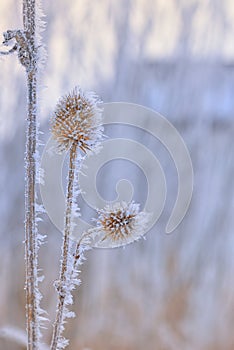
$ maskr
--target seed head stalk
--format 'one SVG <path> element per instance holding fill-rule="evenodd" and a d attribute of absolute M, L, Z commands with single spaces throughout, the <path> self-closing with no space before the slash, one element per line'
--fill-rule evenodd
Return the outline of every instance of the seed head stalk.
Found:
<path fill-rule="evenodd" d="M 62 334 L 63 330 L 65 301 L 67 289 L 67 283 L 71 282 L 68 276 L 68 262 L 70 251 L 71 222 L 72 218 L 72 212 L 74 188 L 74 184 L 76 167 L 76 163 L 77 143 L 73 143 L 70 149 L 69 169 L 67 189 L 66 202 L 66 206 L 65 219 L 63 239 L 61 264 L 59 280 L 57 285 L 58 297 L 58 302 L 56 314 L 52 339 L 51 346 L 51 350 L 57 350 Z"/>
<path fill-rule="evenodd" d="M 53 137 L 56 142 L 56 148 L 58 152 L 68 151 L 70 156 L 69 163 L 69 169 L 67 187 L 65 216 L 62 249 L 62 253 L 59 278 L 54 284 L 58 294 L 58 299 L 55 319 L 51 344 L 51 350 L 58 350 L 63 349 L 68 345 L 69 341 L 63 337 L 64 326 L 67 318 L 74 317 L 74 313 L 69 310 L 68 306 L 73 304 L 73 299 L 72 292 L 79 283 L 77 270 L 74 270 L 76 257 L 73 253 L 73 244 L 71 240 L 71 235 L 74 224 L 73 219 L 78 213 L 79 209 L 76 204 L 76 196 L 79 192 L 77 175 L 81 165 L 80 163 L 84 158 L 88 152 L 92 153 L 97 149 L 103 136 L 102 117 L 102 110 L 98 105 L 100 102 L 99 98 L 93 93 L 89 92 L 84 92 L 81 88 L 77 86 L 72 91 L 61 98 L 57 104 L 51 122 L 51 129 Z M 77 151 L 80 152 L 78 165 L 77 158 Z"/>

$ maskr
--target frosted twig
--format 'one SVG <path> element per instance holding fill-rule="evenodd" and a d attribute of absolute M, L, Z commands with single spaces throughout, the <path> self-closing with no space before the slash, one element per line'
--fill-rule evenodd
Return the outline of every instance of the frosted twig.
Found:
<path fill-rule="evenodd" d="M 96 228 L 92 228 L 87 231 L 84 232 L 81 237 L 78 241 L 76 245 L 75 250 L 73 254 L 73 267 L 71 275 L 71 278 L 72 280 L 75 273 L 77 270 L 77 266 L 81 261 L 83 258 L 83 252 L 84 250 L 88 250 L 92 248 L 91 245 L 91 241 L 99 232 L 99 230 L 95 227 Z"/>
<path fill-rule="evenodd" d="M 64 229 L 63 240 L 62 255 L 59 280 L 57 283 L 58 302 L 54 327 L 51 345 L 51 350 L 57 350 L 62 336 L 63 328 L 64 315 L 65 303 L 65 299 L 68 293 L 67 286 L 69 282 L 68 275 L 68 262 L 70 251 L 71 220 L 72 213 L 73 197 L 74 188 L 75 170 L 76 160 L 77 144 L 73 143 L 71 147 L 70 152 L 69 170 L 67 190 L 66 203 L 65 224 Z"/>
<path fill-rule="evenodd" d="M 0 55 L 8 55 L 14 52 L 17 52 L 19 60 L 25 69 L 27 76 L 27 98 L 28 102 L 27 107 L 26 132 L 25 172 L 25 254 L 26 276 L 26 310 L 27 332 L 27 350 L 39 350 L 40 326 L 40 322 L 45 319 L 42 316 L 43 311 L 40 307 L 40 303 L 41 295 L 39 291 L 38 284 L 41 279 L 38 275 L 38 249 L 43 238 L 37 233 L 36 216 L 37 212 L 36 205 L 36 186 L 37 164 L 37 89 L 38 54 L 38 39 L 39 37 L 37 32 L 40 26 L 39 20 L 36 26 L 36 20 L 39 19 L 36 15 L 36 8 L 38 11 L 38 2 L 41 0 L 22 0 L 23 4 L 23 29 L 9 30 L 3 33 L 4 40 L 3 45 L 7 47 L 12 44 L 13 45 L 7 52 L 0 52 Z"/>
<path fill-rule="evenodd" d="M 0 51 L 0 55 L 8 55 L 15 52 L 17 49 L 18 47 L 16 43 L 10 50 L 6 51 Z"/>
<path fill-rule="evenodd" d="M 36 243 L 37 239 L 36 235 L 35 218 L 35 198 L 36 194 L 35 189 L 36 165 L 35 163 L 36 145 L 36 122 L 37 100 L 36 85 L 37 87 L 36 66 L 36 60 L 32 60 L 34 61 L 31 71 L 27 72 L 28 100 L 27 125 L 26 134 L 26 155 L 25 160 L 26 174 L 25 197 L 25 246 L 26 268 L 26 314 L 27 322 L 28 344 L 28 350 L 34 350 L 38 349 L 38 316 L 37 289 L 38 285 L 37 272 L 37 252 Z M 24 1 L 24 20 L 26 16 L 33 16 L 29 22 L 30 24 L 27 28 L 30 34 L 30 40 L 32 45 L 35 45 L 34 37 L 35 31 L 35 24 L 34 20 L 35 16 L 35 1 Z M 31 11 L 25 14 L 26 9 L 30 7 Z"/>
<path fill-rule="evenodd" d="M 26 271 L 26 311 L 28 344 L 27 347 L 28 350 L 37 350 L 39 346 L 40 329 L 39 329 L 41 313 L 39 303 L 41 296 L 39 292 L 38 285 L 39 281 L 38 276 L 38 250 L 39 242 L 36 224 L 36 165 L 37 143 L 37 51 L 35 35 L 36 31 L 35 16 L 36 18 L 36 0 L 23 0 L 23 18 L 24 30 L 8 31 L 5 35 L 5 40 L 7 40 L 7 33 L 9 38 L 14 37 L 18 46 L 18 54 L 21 64 L 25 67 L 27 75 L 28 102 L 27 113 L 26 140 L 26 150 L 25 163 L 26 173 L 25 196 L 25 249 Z"/>

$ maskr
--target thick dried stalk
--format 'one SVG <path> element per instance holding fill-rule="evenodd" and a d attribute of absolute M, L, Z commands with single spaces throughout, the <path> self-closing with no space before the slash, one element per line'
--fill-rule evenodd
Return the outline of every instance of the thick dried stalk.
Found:
<path fill-rule="evenodd" d="M 28 74 L 28 105 L 27 128 L 26 132 L 27 136 L 26 151 L 26 175 L 25 198 L 25 246 L 26 268 L 26 314 L 27 322 L 28 344 L 28 350 L 34 350 L 38 349 L 38 325 L 37 294 L 37 252 L 36 243 L 37 241 L 35 225 L 35 188 L 36 166 L 35 162 L 36 142 L 36 90 L 35 86 L 36 82 L 36 74 L 32 72 Z"/>
<path fill-rule="evenodd" d="M 67 286 L 68 278 L 68 266 L 70 250 L 70 241 L 72 217 L 72 212 L 74 188 L 76 156 L 77 148 L 77 144 L 73 143 L 70 150 L 69 170 L 67 190 L 65 219 L 63 239 L 62 254 L 60 273 L 59 279 L 57 285 L 58 297 L 58 301 L 53 333 L 51 345 L 51 350 L 57 350 L 62 335 L 63 329 L 64 313 L 66 293 L 68 293 Z"/>
<path fill-rule="evenodd" d="M 38 329 L 39 325 L 38 318 L 39 314 L 38 309 L 37 294 L 38 290 L 37 253 L 37 236 L 35 220 L 35 209 L 36 191 L 35 187 L 36 179 L 36 151 L 37 129 L 36 121 L 37 107 L 37 67 L 35 37 L 35 0 L 23 0 L 23 13 L 24 31 L 27 37 L 27 52 L 29 59 L 29 64 L 26 68 L 27 78 L 28 102 L 26 136 L 26 153 L 25 162 L 26 174 L 25 197 L 25 248 L 26 270 L 26 309 L 27 329 L 28 341 L 27 350 L 38 350 L 38 339 L 39 333 Z"/>
<path fill-rule="evenodd" d="M 37 74 L 38 56 L 36 40 L 36 0 L 23 0 L 23 30 L 8 30 L 3 34 L 4 38 L 3 44 L 7 46 L 11 40 L 15 40 L 14 46 L 8 52 L 0 52 L 1 55 L 7 55 L 16 51 L 21 64 L 25 67 L 27 76 L 27 98 L 28 102 L 27 107 L 26 134 L 25 176 L 26 177 L 25 192 L 25 253 L 26 275 L 26 310 L 27 332 L 27 350 L 38 350 L 40 332 L 39 328 L 40 324 L 42 311 L 39 306 L 41 296 L 38 289 L 38 247 L 41 241 L 37 233 L 36 220 L 36 176 L 37 166 L 36 162 L 37 146 Z"/>

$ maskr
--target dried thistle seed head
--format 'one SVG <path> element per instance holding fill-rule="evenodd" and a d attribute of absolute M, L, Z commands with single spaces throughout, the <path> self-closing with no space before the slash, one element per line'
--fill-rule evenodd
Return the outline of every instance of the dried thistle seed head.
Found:
<path fill-rule="evenodd" d="M 140 210 L 140 205 L 136 203 L 132 202 L 129 203 L 123 202 L 121 203 L 117 203 L 112 206 L 108 205 L 103 209 L 98 211 L 97 228 L 101 233 L 101 241 L 111 246 L 119 246 L 127 244 L 137 240 L 144 235 L 149 224 L 150 214 Z"/>
<path fill-rule="evenodd" d="M 102 134 L 103 130 L 102 123 L 102 110 L 98 105 L 102 102 L 95 94 L 90 92 L 83 92 L 80 87 L 75 87 L 73 91 L 67 95 L 61 98 L 56 107 L 52 121 L 52 126 L 51 130 L 54 138 L 57 142 L 60 151 L 68 150 L 72 144 L 76 143 L 78 148 L 84 152 L 90 151 L 94 151 L 97 147 L 102 139 Z"/>

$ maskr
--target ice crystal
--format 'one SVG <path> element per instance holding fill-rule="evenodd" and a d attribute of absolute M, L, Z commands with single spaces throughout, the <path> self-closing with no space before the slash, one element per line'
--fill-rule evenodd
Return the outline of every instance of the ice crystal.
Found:
<path fill-rule="evenodd" d="M 112 205 L 107 205 L 104 209 L 98 210 L 98 217 L 96 221 L 101 240 L 98 244 L 99 245 L 104 242 L 111 246 L 119 246 L 127 244 L 137 240 L 144 235 L 148 226 L 151 215 L 144 211 L 140 211 L 140 205 L 132 201 L 129 203 L 123 202 Z"/>
<path fill-rule="evenodd" d="M 52 121 L 52 134 L 55 140 L 57 141 L 60 151 L 67 150 L 70 148 L 71 144 L 75 143 L 79 149 L 86 153 L 91 150 L 92 152 L 98 146 L 102 138 L 102 133 L 103 129 L 102 124 L 102 110 L 99 106 L 100 100 L 94 93 L 88 92 L 83 92 L 80 87 L 75 87 L 74 90 L 67 95 L 61 98 L 56 107 Z"/>

